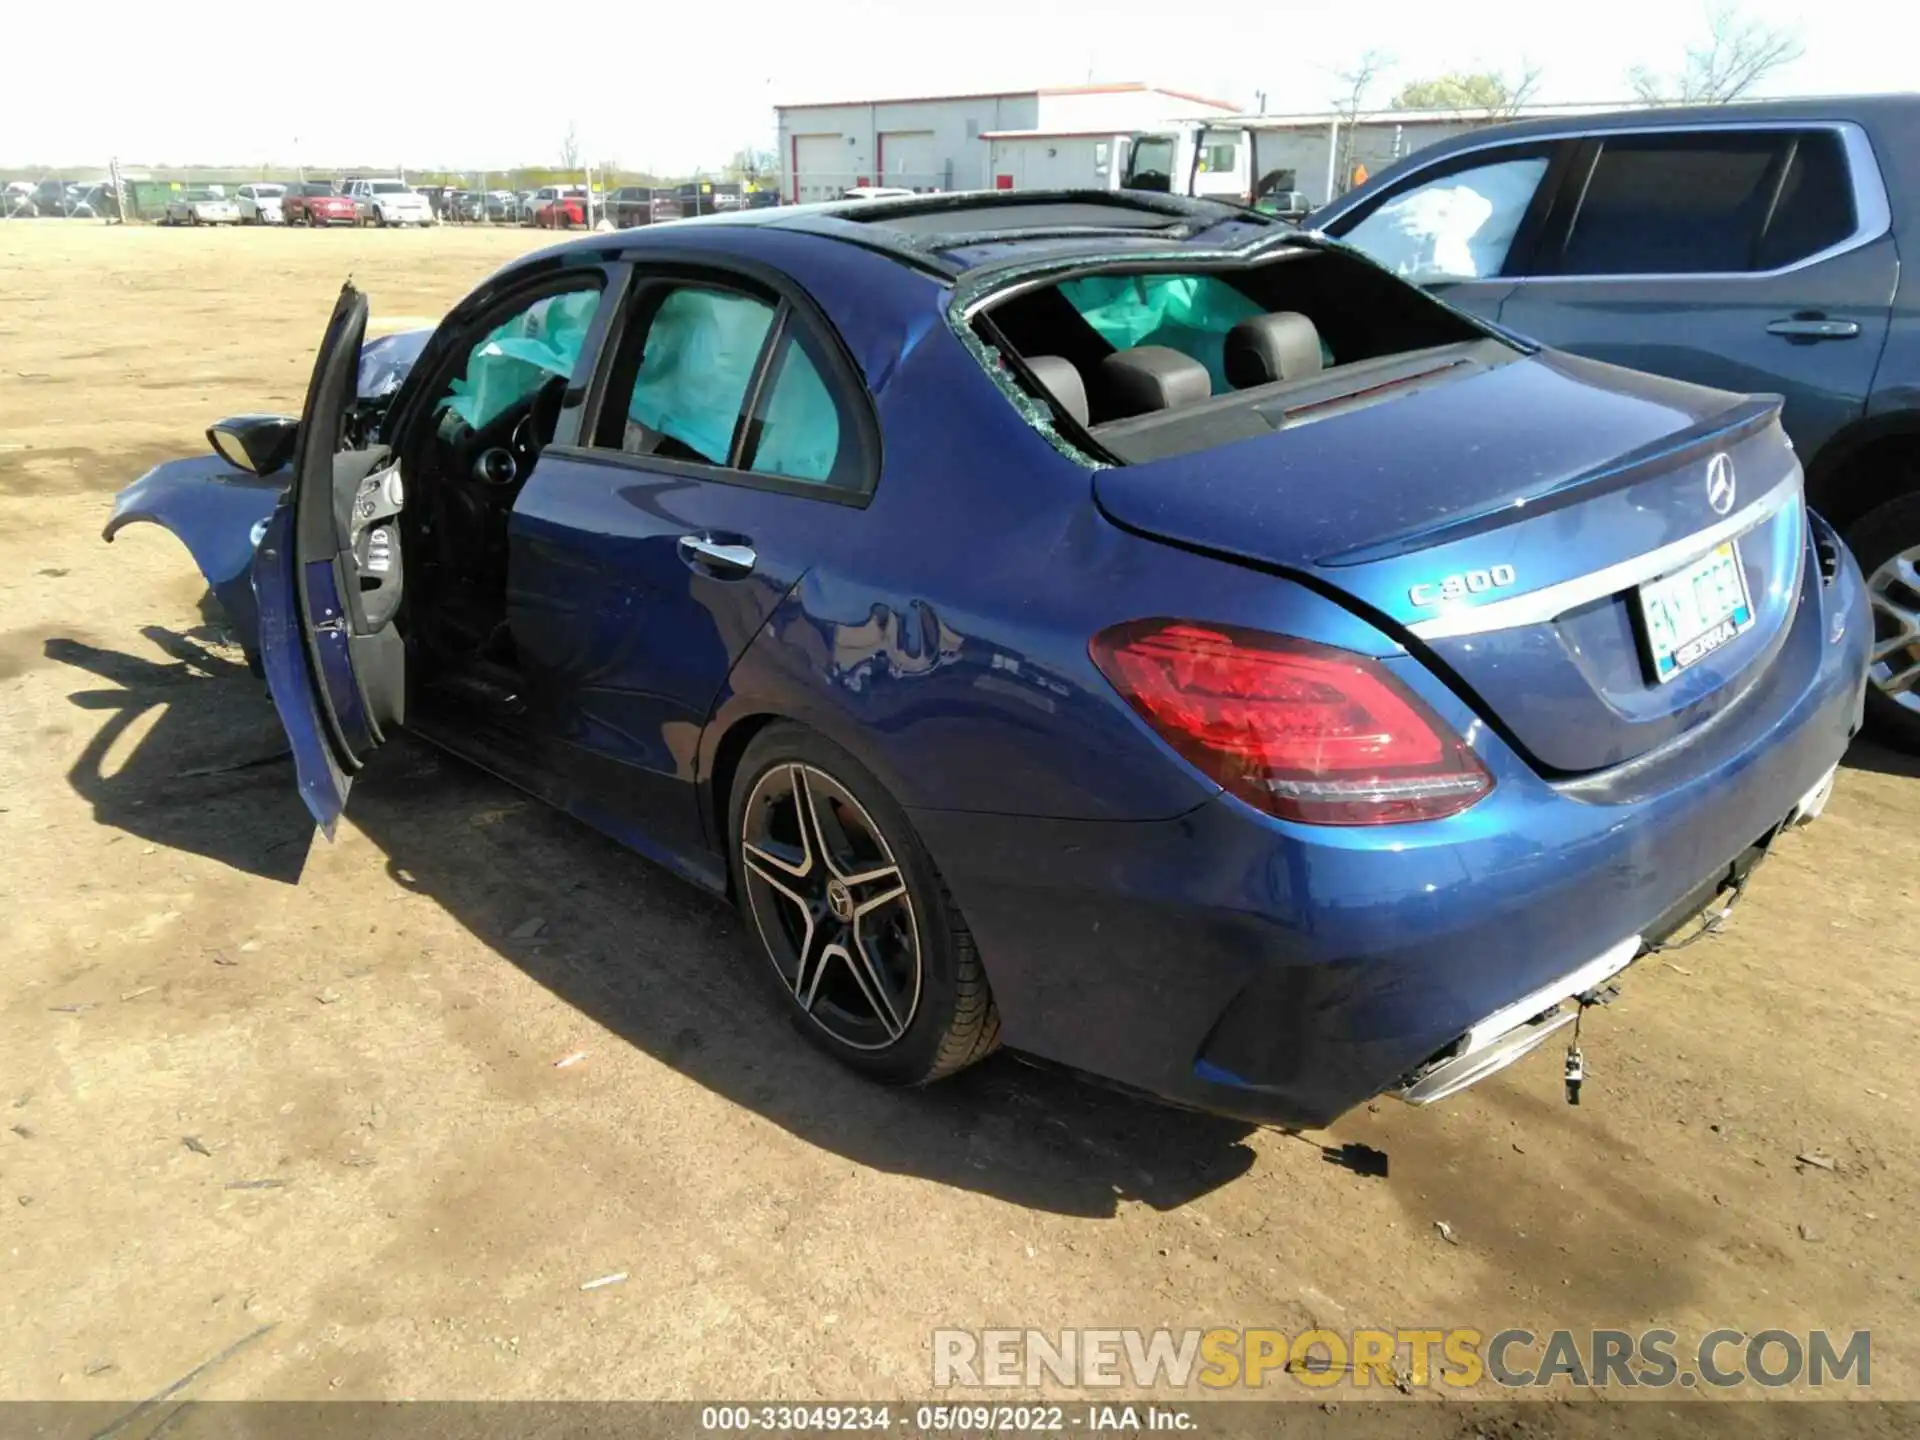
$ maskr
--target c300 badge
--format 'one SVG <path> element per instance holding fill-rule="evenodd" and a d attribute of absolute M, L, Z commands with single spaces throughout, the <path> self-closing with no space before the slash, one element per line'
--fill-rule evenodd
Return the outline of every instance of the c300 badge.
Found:
<path fill-rule="evenodd" d="M 1464 600 L 1499 589 L 1513 587 L 1517 578 L 1515 568 L 1509 564 L 1499 564 L 1486 569 L 1477 569 L 1447 576 L 1436 582 L 1416 584 L 1408 591 L 1410 603 L 1418 608 Z"/>

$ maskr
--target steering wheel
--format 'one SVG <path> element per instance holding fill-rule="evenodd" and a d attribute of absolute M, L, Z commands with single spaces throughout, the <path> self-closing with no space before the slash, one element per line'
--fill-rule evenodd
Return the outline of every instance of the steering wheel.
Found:
<path fill-rule="evenodd" d="M 484 484 L 499 487 L 513 486 L 530 472 L 541 451 L 554 435 L 568 382 L 566 377 L 555 375 L 546 380 L 535 392 L 511 405 L 499 415 L 456 442 L 456 473 L 463 473 Z"/>

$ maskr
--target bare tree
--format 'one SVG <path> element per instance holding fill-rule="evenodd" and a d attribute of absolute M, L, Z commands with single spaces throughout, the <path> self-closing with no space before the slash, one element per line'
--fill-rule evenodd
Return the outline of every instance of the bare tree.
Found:
<path fill-rule="evenodd" d="M 1394 63 L 1391 55 L 1371 49 L 1363 53 L 1347 70 L 1333 72 L 1341 87 L 1333 101 L 1339 132 L 1336 195 L 1350 187 L 1357 123 L 1364 113 L 1368 95 L 1382 72 Z"/>
<path fill-rule="evenodd" d="M 1473 112 L 1492 120 L 1506 119 L 1518 114 L 1537 91 L 1542 73 L 1539 67 L 1529 64 L 1513 79 L 1498 71 L 1457 72 L 1405 84 L 1390 104 L 1395 110 L 1438 109 Z"/>
<path fill-rule="evenodd" d="M 1797 31 L 1777 27 L 1744 14 L 1736 4 L 1720 3 L 1708 8 L 1706 43 L 1688 46 L 1681 72 L 1671 75 L 1657 74 L 1643 64 L 1628 72 L 1628 82 L 1639 98 L 1648 104 L 1723 103 L 1736 99 L 1777 70 L 1799 59 L 1805 53 Z"/>
<path fill-rule="evenodd" d="M 724 172 L 728 178 L 742 182 L 749 188 L 758 188 L 777 172 L 778 161 L 774 151 L 756 146 L 748 146 L 736 151 L 726 164 Z"/>
<path fill-rule="evenodd" d="M 578 169 L 579 149 L 576 124 L 570 121 L 560 147 L 560 162 L 563 170 L 572 171 Z"/>

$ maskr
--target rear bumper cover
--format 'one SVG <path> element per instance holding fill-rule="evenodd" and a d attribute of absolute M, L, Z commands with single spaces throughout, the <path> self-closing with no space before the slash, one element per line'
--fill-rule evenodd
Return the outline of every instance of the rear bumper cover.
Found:
<path fill-rule="evenodd" d="M 1627 958 L 1711 891 L 1732 863 L 1786 822 L 1837 763 L 1860 720 L 1870 626 L 1859 571 L 1845 554 L 1828 581 L 1809 570 L 1800 614 L 1771 674 L 1700 743 L 1710 758 L 1672 754 L 1637 775 L 1604 785 L 1551 786 L 1486 735 L 1481 742 L 1499 780 L 1493 797 L 1465 814 L 1427 825 L 1339 831 L 1284 825 L 1223 796 L 1166 822 L 1108 824 L 919 810 L 913 817 L 981 946 L 1009 1045 L 1184 1104 L 1287 1126 L 1323 1126 L 1356 1103 L 1400 1087 L 1490 1018 L 1602 956 Z"/>

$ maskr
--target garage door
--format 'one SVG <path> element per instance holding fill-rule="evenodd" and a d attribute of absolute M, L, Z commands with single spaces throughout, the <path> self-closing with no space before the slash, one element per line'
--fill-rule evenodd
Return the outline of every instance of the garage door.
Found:
<path fill-rule="evenodd" d="M 876 183 L 919 189 L 939 188 L 943 181 L 935 156 L 934 134 L 930 131 L 882 132 L 879 136 Z"/>
<path fill-rule="evenodd" d="M 857 179 L 845 170 L 849 149 L 843 136 L 838 132 L 830 134 L 800 134 L 793 137 L 792 173 L 790 177 L 790 198 L 797 203 L 835 199 Z"/>

